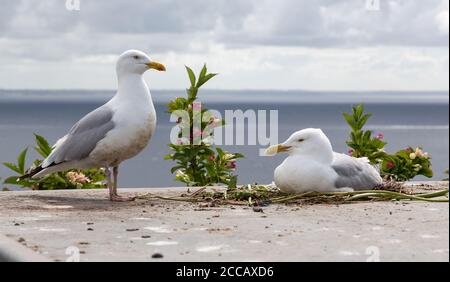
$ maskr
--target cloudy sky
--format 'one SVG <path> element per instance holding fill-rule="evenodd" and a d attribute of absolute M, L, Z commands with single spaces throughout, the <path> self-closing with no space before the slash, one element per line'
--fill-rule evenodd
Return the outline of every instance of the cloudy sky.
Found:
<path fill-rule="evenodd" d="M 449 0 L 374 0 L 375 6 L 366 5 L 367 0 L 142 0 L 80 0 L 80 10 L 68 11 L 65 0 L 0 0 L 0 89 L 114 89 L 116 85 L 114 66 L 117 55 L 128 49 L 140 49 L 150 54 L 152 58 L 165 64 L 169 70 L 167 74 L 151 73 L 146 76 L 153 89 L 183 89 L 187 83 L 183 67 L 185 64 L 198 68 L 206 61 L 211 70 L 222 74 L 209 87 L 220 89 L 297 89 L 322 90 L 449 90 Z"/>

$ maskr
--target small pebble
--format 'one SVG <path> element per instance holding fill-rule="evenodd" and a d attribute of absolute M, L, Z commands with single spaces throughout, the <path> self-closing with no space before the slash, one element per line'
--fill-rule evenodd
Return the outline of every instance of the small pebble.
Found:
<path fill-rule="evenodd" d="M 156 253 L 152 255 L 152 258 L 155 259 L 161 259 L 165 257 L 163 255 L 159 253 Z"/>
<path fill-rule="evenodd" d="M 253 211 L 259 213 L 264 213 L 264 210 L 260 207 L 253 207 Z"/>

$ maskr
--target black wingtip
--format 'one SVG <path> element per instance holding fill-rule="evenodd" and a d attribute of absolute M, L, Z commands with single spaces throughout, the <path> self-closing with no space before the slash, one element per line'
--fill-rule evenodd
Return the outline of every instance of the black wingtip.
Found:
<path fill-rule="evenodd" d="M 26 174 L 18 178 L 19 180 L 23 180 L 31 178 L 35 175 L 44 170 L 45 169 L 41 167 L 43 166 L 39 166 L 33 169 L 30 169 Z"/>

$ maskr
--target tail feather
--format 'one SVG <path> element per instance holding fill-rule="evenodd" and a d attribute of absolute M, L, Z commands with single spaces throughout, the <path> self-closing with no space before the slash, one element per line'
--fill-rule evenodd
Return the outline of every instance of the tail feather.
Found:
<path fill-rule="evenodd" d="M 48 166 L 44 166 L 44 168 L 42 164 L 35 168 L 30 169 L 27 173 L 19 178 L 21 180 L 33 178 L 38 179 L 46 176 L 53 173 L 71 170 L 74 169 L 89 169 L 97 167 L 92 165 L 89 161 L 76 161 L 74 162 L 65 162 L 57 164 L 53 163 Z"/>
<path fill-rule="evenodd" d="M 26 174 L 18 178 L 21 180 L 23 180 L 33 178 L 39 178 L 43 175 L 38 175 L 40 174 L 46 170 L 48 170 L 51 168 L 56 166 L 56 164 L 54 163 L 49 166 L 45 167 L 44 168 L 42 164 L 37 167 L 29 169 Z"/>

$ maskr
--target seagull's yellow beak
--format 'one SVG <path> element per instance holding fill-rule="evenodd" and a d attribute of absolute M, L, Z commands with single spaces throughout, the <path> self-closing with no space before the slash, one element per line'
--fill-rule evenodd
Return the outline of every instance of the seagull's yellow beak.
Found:
<path fill-rule="evenodd" d="M 162 64 L 157 62 L 151 62 L 146 64 L 150 69 L 154 69 L 158 71 L 166 71 L 166 67 Z"/>
<path fill-rule="evenodd" d="M 292 148 L 290 146 L 286 146 L 279 144 L 281 145 L 275 145 L 270 147 L 265 151 L 266 155 L 271 156 L 273 156 L 280 153 L 287 152 Z"/>

